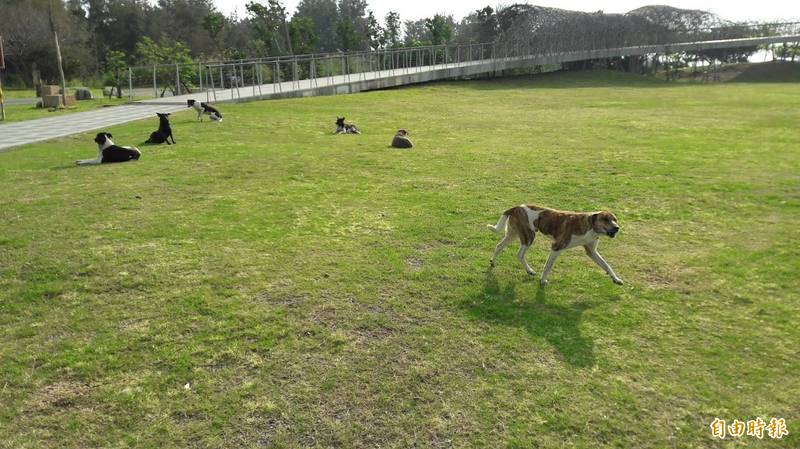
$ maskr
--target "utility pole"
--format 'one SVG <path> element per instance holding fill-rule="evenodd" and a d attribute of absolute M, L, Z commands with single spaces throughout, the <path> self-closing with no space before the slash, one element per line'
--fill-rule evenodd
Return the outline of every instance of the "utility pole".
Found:
<path fill-rule="evenodd" d="M 58 36 L 53 19 L 52 8 L 52 0 L 49 4 L 49 21 L 50 25 L 55 41 L 56 50 L 58 67 L 60 76 L 61 86 L 62 106 L 66 107 L 67 103 L 66 98 L 66 86 L 65 77 L 63 69 L 62 57 L 59 42 Z"/>
<path fill-rule="evenodd" d="M 6 118 L 4 106 L 4 96 L 2 88 L 2 75 L 0 72 L 0 121 L 5 121 Z M 5 70 L 4 52 L 3 45 L 3 40 L 1 35 L 0 38 L 0 70 Z"/>

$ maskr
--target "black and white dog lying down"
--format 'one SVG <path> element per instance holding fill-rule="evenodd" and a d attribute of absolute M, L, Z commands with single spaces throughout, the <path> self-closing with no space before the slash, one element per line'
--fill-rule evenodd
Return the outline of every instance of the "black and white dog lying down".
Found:
<path fill-rule="evenodd" d="M 97 134 L 94 140 L 98 146 L 98 153 L 95 159 L 80 160 L 76 161 L 76 165 L 93 165 L 105 163 L 112 163 L 125 162 L 139 159 L 141 155 L 141 151 L 135 147 L 122 147 L 115 145 L 111 139 L 112 134 L 106 132 L 102 132 Z"/>
<path fill-rule="evenodd" d="M 202 121 L 202 115 L 204 114 L 208 115 L 214 121 L 222 122 L 222 114 L 215 108 L 208 104 L 191 99 L 186 101 L 189 108 L 193 108 L 197 111 L 198 115 L 198 121 Z"/>
<path fill-rule="evenodd" d="M 337 117 L 336 126 L 336 134 L 361 134 L 359 129 L 353 124 L 346 123 L 344 117 Z"/>
<path fill-rule="evenodd" d="M 172 145 L 176 143 L 174 139 L 168 117 L 169 117 L 170 113 L 157 113 L 159 120 L 159 128 L 151 134 L 149 138 L 145 143 L 150 144 L 160 144 L 165 142 L 169 145 L 171 144 L 169 140 L 171 137 L 172 141 Z"/>

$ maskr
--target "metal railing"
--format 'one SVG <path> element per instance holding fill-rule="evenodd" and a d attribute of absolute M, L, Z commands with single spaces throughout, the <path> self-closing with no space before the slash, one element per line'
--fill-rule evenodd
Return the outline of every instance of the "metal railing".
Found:
<path fill-rule="evenodd" d="M 671 31 L 659 28 L 645 33 L 640 30 L 617 26 L 601 27 L 576 33 L 557 31 L 538 30 L 523 38 L 502 38 L 492 43 L 457 43 L 442 45 L 317 54 L 310 54 L 224 61 L 211 61 L 188 64 L 170 64 L 130 67 L 128 71 L 129 99 L 136 98 L 175 96 L 191 93 L 205 95 L 206 101 L 214 102 L 218 90 L 231 90 L 231 98 L 262 97 L 264 85 L 272 85 L 271 92 L 282 92 L 284 88 L 294 90 L 383 77 L 485 62 L 507 60 L 511 58 L 545 56 L 577 52 L 664 44 L 693 43 L 742 38 L 782 36 L 795 36 L 800 34 L 800 22 L 742 25 L 687 31 Z"/>

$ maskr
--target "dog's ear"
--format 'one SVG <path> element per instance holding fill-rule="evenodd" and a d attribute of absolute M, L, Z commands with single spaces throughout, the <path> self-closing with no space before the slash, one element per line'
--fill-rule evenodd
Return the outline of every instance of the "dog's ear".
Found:
<path fill-rule="evenodd" d="M 105 134 L 108 138 L 112 138 L 114 136 L 110 133 L 106 132 Z"/>
<path fill-rule="evenodd" d="M 590 223 L 593 227 L 595 225 L 600 215 L 600 212 L 596 213 L 593 213 L 590 217 Z"/>

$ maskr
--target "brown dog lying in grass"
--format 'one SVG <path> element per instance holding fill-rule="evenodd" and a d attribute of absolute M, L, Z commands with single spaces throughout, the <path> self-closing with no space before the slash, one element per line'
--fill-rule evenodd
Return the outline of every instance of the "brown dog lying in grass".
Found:
<path fill-rule="evenodd" d="M 404 129 L 399 129 L 394 137 L 392 141 L 392 147 L 397 148 L 404 149 L 408 149 L 413 147 L 413 143 L 411 141 L 408 137 L 408 132 Z"/>

